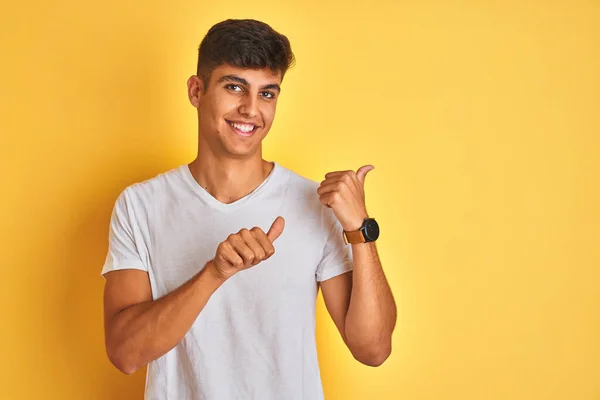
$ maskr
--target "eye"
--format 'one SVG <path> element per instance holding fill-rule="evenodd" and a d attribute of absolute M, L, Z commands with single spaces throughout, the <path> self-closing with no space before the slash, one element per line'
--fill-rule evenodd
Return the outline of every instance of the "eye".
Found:
<path fill-rule="evenodd" d="M 234 92 L 241 92 L 242 90 L 241 86 L 240 86 L 236 84 L 229 84 L 225 86 L 228 89 Z"/>
<path fill-rule="evenodd" d="M 271 99 L 275 98 L 275 94 L 271 92 L 265 92 L 267 91 L 263 92 L 262 91 L 262 96 L 267 99 Z"/>

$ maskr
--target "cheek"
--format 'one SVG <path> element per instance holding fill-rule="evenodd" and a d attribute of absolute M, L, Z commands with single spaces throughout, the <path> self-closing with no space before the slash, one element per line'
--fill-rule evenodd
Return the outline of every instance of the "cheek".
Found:
<path fill-rule="evenodd" d="M 213 117 L 216 119 L 223 119 L 227 115 L 231 114 L 233 112 L 237 109 L 237 104 L 233 98 L 227 97 L 221 97 L 223 98 L 216 99 L 211 105 Z"/>
<path fill-rule="evenodd" d="M 225 104 L 225 103 L 221 105 L 219 118 L 220 116 L 222 120 L 223 119 L 229 117 L 238 117 L 240 116 L 239 109 L 239 104 L 236 103 L 232 101 Z"/>
<path fill-rule="evenodd" d="M 270 106 L 272 107 L 268 107 L 263 111 L 263 115 L 264 121 L 267 126 L 271 126 L 275 116 L 276 107 L 274 106 Z"/>

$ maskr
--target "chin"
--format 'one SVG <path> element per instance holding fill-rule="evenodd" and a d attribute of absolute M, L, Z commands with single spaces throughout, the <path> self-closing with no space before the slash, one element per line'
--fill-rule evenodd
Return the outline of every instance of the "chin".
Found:
<path fill-rule="evenodd" d="M 230 146 L 225 146 L 225 151 L 231 155 L 235 157 L 244 158 L 252 155 L 256 153 L 258 149 L 257 150 L 256 146 L 252 146 L 228 145 Z"/>

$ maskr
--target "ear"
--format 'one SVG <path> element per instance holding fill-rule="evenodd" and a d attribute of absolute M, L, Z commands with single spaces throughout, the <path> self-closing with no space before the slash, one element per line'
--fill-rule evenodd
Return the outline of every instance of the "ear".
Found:
<path fill-rule="evenodd" d="M 196 75 L 192 75 L 187 81 L 188 95 L 189 100 L 192 105 L 197 108 L 199 107 L 200 98 L 204 92 L 204 85 L 202 80 Z"/>

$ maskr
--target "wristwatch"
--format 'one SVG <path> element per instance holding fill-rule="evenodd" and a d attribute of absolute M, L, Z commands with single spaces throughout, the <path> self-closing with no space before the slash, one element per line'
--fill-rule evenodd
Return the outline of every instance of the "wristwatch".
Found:
<path fill-rule="evenodd" d="M 378 224 L 374 218 L 366 218 L 363 223 L 359 230 L 355 231 L 343 231 L 343 238 L 345 244 L 356 244 L 376 241 L 378 239 L 380 232 Z"/>

